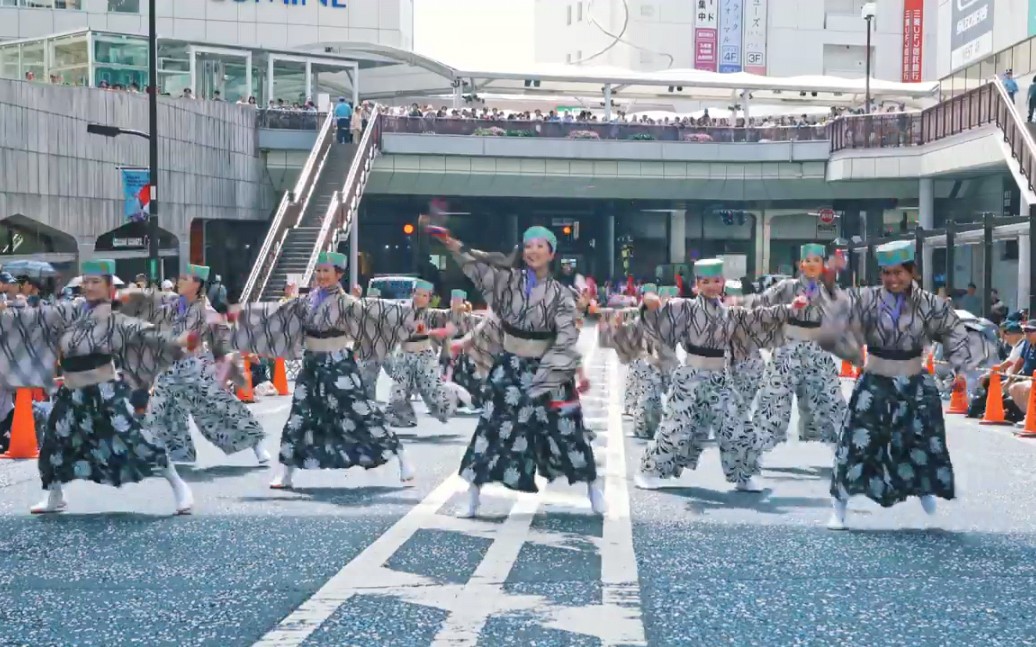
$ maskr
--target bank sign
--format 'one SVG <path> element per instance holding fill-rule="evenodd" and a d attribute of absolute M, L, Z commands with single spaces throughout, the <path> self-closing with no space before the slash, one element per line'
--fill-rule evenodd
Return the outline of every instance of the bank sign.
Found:
<path fill-rule="evenodd" d="M 951 0 L 952 10 L 950 46 L 951 44 L 951 69 L 956 70 L 993 53 L 993 34 L 994 0 Z"/>
<path fill-rule="evenodd" d="M 341 9 L 346 8 L 346 0 L 253 0 L 232 0 L 233 2 L 240 3 L 265 4 L 281 4 L 287 6 L 291 6 L 320 5 L 326 7 Z M 224 0 L 215 0 L 218 1 L 226 1 Z"/>

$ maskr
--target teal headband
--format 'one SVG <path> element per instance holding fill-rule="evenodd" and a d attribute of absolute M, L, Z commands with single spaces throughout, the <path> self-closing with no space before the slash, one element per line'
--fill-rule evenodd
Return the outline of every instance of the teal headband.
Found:
<path fill-rule="evenodd" d="M 451 300 L 467 300 L 467 294 L 465 290 L 457 289 L 451 290 Z"/>
<path fill-rule="evenodd" d="M 725 282 L 724 289 L 724 294 L 732 296 L 740 296 L 743 294 L 743 290 L 741 282 L 732 280 Z"/>
<path fill-rule="evenodd" d="M 426 280 L 420 279 L 415 281 L 414 290 L 425 290 L 429 292 L 434 291 L 434 287 L 432 283 Z"/>
<path fill-rule="evenodd" d="M 723 260 L 719 259 L 705 259 L 694 262 L 694 272 L 697 278 L 711 278 L 723 276 Z"/>
<path fill-rule="evenodd" d="M 653 283 L 646 283 L 641 286 L 640 290 L 642 294 L 657 294 L 659 291 L 657 285 Z"/>
<path fill-rule="evenodd" d="M 818 257 L 822 259 L 826 257 L 826 249 L 823 244 L 813 243 L 808 243 L 800 246 L 800 259 L 805 259 L 811 257 Z"/>
<path fill-rule="evenodd" d="M 335 252 L 322 252 L 318 255 L 317 262 L 318 265 L 331 265 L 340 270 L 344 270 L 347 266 L 348 262 L 347 257 L 343 254 Z"/>
<path fill-rule="evenodd" d="M 95 259 L 86 261 L 81 264 L 81 274 L 85 276 L 97 276 L 114 275 L 116 266 L 115 261 L 110 259 Z"/>
<path fill-rule="evenodd" d="M 916 248 L 914 241 L 895 241 L 879 246 L 875 250 L 875 255 L 879 266 L 886 267 L 900 265 L 914 261 Z"/>
<path fill-rule="evenodd" d="M 545 240 L 550 245 L 552 250 L 557 250 L 557 238 L 555 234 L 544 226 L 534 226 L 529 228 L 524 232 L 523 239 L 523 243 L 527 243 L 532 240 L 539 239 Z"/>
<path fill-rule="evenodd" d="M 677 287 L 673 285 L 668 285 L 666 286 L 661 286 L 659 289 L 659 296 L 666 297 L 679 297 L 679 292 Z"/>
<path fill-rule="evenodd" d="M 203 282 L 209 280 L 210 271 L 210 267 L 202 265 L 188 264 L 186 270 L 186 275 L 196 278 Z"/>

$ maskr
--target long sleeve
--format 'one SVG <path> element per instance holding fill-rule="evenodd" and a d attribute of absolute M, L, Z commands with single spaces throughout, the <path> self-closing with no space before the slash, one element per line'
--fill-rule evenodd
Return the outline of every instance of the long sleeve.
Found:
<path fill-rule="evenodd" d="M 576 348 L 579 336 L 579 332 L 575 325 L 576 311 L 575 301 L 567 291 L 560 291 L 555 316 L 556 334 L 550 349 L 542 356 L 538 370 L 529 389 L 529 397 L 536 398 L 563 384 L 571 378 L 579 364 L 581 357 Z"/>
<path fill-rule="evenodd" d="M 930 293 L 922 293 L 920 306 L 924 320 L 925 330 L 930 340 L 941 344 L 945 358 L 957 373 L 977 368 L 983 358 L 973 353 L 967 329 L 955 310 L 945 301 Z"/>
<path fill-rule="evenodd" d="M 296 358 L 301 354 L 304 338 L 305 320 L 309 304 L 301 297 L 278 303 L 249 303 L 242 309 L 229 335 L 230 346 L 241 351 L 268 357 Z"/>
<path fill-rule="evenodd" d="M 413 333 L 415 311 L 410 304 L 391 303 L 381 299 L 356 299 L 348 295 L 342 295 L 342 301 L 348 301 L 348 306 L 343 305 L 343 313 L 346 313 L 355 332 L 357 360 L 382 359 L 398 345 Z"/>
<path fill-rule="evenodd" d="M 729 309 L 731 316 L 743 329 L 747 334 L 752 336 L 754 340 L 761 344 L 768 338 L 772 337 L 775 332 L 788 320 L 791 310 L 790 306 L 781 305 L 747 308 L 735 306 Z"/>
<path fill-rule="evenodd" d="M 622 363 L 627 364 L 644 356 L 646 337 L 644 323 L 638 319 L 610 325 L 612 347 L 614 348 L 619 359 Z"/>
<path fill-rule="evenodd" d="M 684 330 L 689 324 L 692 318 L 695 299 L 679 298 L 673 298 L 654 310 L 642 308 L 641 313 L 642 320 L 653 340 L 674 350 L 684 337 Z"/>
<path fill-rule="evenodd" d="M 175 304 L 179 297 L 174 294 L 168 294 L 154 289 L 125 291 L 120 294 L 122 302 L 119 312 L 127 316 L 142 320 L 157 325 L 164 325 L 171 324 L 177 316 Z"/>
<path fill-rule="evenodd" d="M 465 352 L 475 364 L 478 374 L 483 377 L 489 374 L 496 359 L 503 351 L 503 331 L 498 318 L 490 312 L 468 333 L 461 340 Z"/>
<path fill-rule="evenodd" d="M 464 273 L 473 283 L 476 289 L 480 292 L 491 309 L 494 305 L 499 287 L 506 283 L 513 270 L 499 266 L 503 256 L 467 248 L 463 248 L 452 255 Z"/>
<path fill-rule="evenodd" d="M 0 387 L 11 389 L 29 387 L 50 387 L 53 379 L 58 358 L 58 345 L 60 336 L 76 317 L 79 305 L 71 302 L 37 307 L 8 307 L 0 312 Z"/>
<path fill-rule="evenodd" d="M 182 355 L 182 350 L 178 343 L 178 335 L 144 321 L 121 314 L 113 314 L 111 348 L 125 379 L 135 388 L 148 388 L 160 374 Z"/>

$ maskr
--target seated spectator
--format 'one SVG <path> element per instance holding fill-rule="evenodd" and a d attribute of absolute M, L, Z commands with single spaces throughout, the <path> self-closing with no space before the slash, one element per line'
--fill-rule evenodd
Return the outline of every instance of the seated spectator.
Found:
<path fill-rule="evenodd" d="M 1023 413 L 1027 410 L 1027 406 L 1032 383 L 1032 377 L 1036 369 L 1036 320 L 1030 320 L 1021 326 L 1025 335 L 1025 341 L 1018 357 L 1011 366 L 1006 367 L 1009 372 L 1021 374 L 1017 379 L 1012 379 L 1006 391 L 1015 405 Z"/>

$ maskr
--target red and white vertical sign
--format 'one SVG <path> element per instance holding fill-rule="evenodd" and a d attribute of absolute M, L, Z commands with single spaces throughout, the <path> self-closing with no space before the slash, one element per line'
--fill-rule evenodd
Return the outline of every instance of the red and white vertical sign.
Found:
<path fill-rule="evenodd" d="M 924 0 L 904 0 L 903 32 L 902 81 L 906 83 L 917 83 L 922 81 L 923 73 Z"/>
<path fill-rule="evenodd" d="M 716 72 L 718 68 L 718 28 L 719 24 L 717 0 L 695 0 L 695 25 L 694 36 L 695 58 L 695 69 Z"/>

